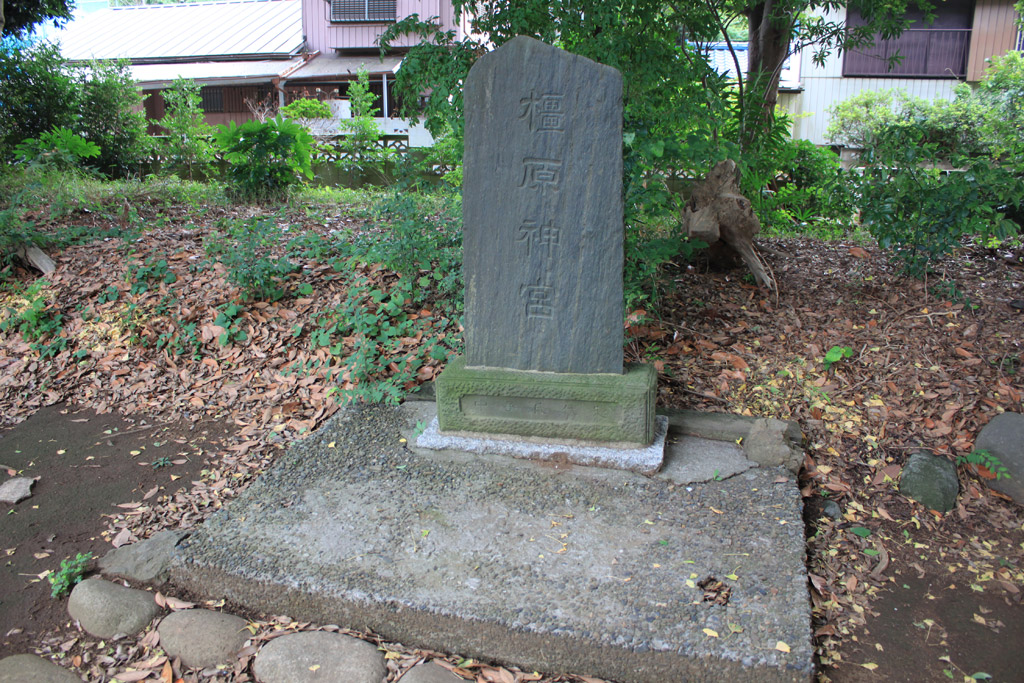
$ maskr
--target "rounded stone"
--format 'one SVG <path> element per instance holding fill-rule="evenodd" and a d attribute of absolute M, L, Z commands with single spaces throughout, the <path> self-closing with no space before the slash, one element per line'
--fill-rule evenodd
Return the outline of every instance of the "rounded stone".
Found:
<path fill-rule="evenodd" d="M 30 681 L 34 683 L 81 683 L 81 678 L 73 673 L 44 658 L 29 654 L 19 654 L 0 659 L 0 683 L 26 683 Z"/>
<path fill-rule="evenodd" d="M 401 679 L 401 683 L 453 683 L 464 680 L 447 669 L 433 662 L 425 662 L 417 665 L 404 674 Z"/>
<path fill-rule="evenodd" d="M 919 451 L 911 455 L 901 474 L 899 489 L 902 494 L 920 503 L 930 509 L 945 513 L 954 507 L 959 490 L 959 483 L 955 464 L 947 458 L 933 455 L 926 451 Z"/>
<path fill-rule="evenodd" d="M 129 588 L 102 580 L 93 578 L 81 582 L 72 591 L 68 604 L 68 611 L 71 617 L 78 620 L 84 630 L 94 636 L 107 639 L 113 638 L 118 635 L 134 635 L 147 627 L 152 619 L 159 614 L 160 609 L 155 603 L 153 594 L 145 591 Z"/>
<path fill-rule="evenodd" d="M 301 683 L 319 681 L 329 682 L 342 681 L 349 683 L 380 683 L 387 674 L 383 656 L 372 644 L 349 636 L 328 632 L 312 631 L 285 635 L 269 641 L 256 656 L 253 669 L 257 680 L 261 683 Z"/>
<path fill-rule="evenodd" d="M 179 657 L 185 666 L 191 668 L 208 668 L 232 662 L 250 636 L 245 619 L 231 614 L 201 609 L 191 609 L 171 613 L 162 620 L 157 629 L 160 636 L 160 644 L 169 656 Z"/>
<path fill-rule="evenodd" d="M 1024 505 L 1024 415 L 1012 412 L 1005 412 L 996 416 L 981 430 L 974 444 L 976 450 L 984 450 L 995 456 L 1006 469 L 1010 477 L 989 480 L 987 485 L 1014 499 L 1019 504 Z"/>
<path fill-rule="evenodd" d="M 162 531 L 143 541 L 113 549 L 98 561 L 99 570 L 106 576 L 124 577 L 132 581 L 157 584 L 166 582 L 168 568 L 176 545 L 188 532 L 179 530 Z"/>

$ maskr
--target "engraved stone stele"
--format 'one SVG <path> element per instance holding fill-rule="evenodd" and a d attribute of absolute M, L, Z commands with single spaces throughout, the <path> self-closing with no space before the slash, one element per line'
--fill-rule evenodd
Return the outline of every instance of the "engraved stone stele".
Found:
<path fill-rule="evenodd" d="M 650 365 L 623 366 L 622 76 L 617 70 L 526 37 L 517 37 L 475 62 L 466 81 L 464 96 L 466 114 L 463 199 L 464 221 L 464 271 L 466 287 L 465 356 L 449 364 L 436 383 L 440 433 L 473 433 L 610 443 L 624 448 L 650 445 L 655 435 L 654 401 L 657 377 Z"/>

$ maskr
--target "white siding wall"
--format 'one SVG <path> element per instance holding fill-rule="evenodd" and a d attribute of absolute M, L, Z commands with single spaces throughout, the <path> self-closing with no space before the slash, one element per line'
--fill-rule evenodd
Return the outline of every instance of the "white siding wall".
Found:
<path fill-rule="evenodd" d="M 835 54 L 830 55 L 821 67 L 813 63 L 812 50 L 806 49 L 801 56 L 801 80 L 804 90 L 800 96 L 799 117 L 794 126 L 794 138 L 807 139 L 819 145 L 832 144 L 824 137 L 830 118 L 828 112 L 830 108 L 854 95 L 864 91 L 875 91 L 891 89 L 901 89 L 914 96 L 929 100 L 953 98 L 953 90 L 959 81 L 952 79 L 863 78 L 842 78 L 842 57 Z M 829 16 L 835 20 L 845 17 L 845 11 Z"/>

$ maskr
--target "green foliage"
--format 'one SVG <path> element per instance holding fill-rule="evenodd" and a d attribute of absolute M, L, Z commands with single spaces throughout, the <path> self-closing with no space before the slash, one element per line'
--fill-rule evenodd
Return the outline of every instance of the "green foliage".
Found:
<path fill-rule="evenodd" d="M 355 385 L 342 392 L 346 397 L 371 402 L 399 403 L 413 385 L 417 372 L 429 359 L 444 360 L 454 352 L 458 337 L 447 330 L 447 320 L 457 319 L 462 309 L 461 236 L 461 203 L 457 194 L 428 195 L 391 191 L 372 214 L 373 229 L 349 235 L 341 257 L 334 264 L 335 271 L 347 274 L 347 289 L 344 301 L 323 311 L 307 330 L 309 344 L 315 349 L 325 348 L 345 368 L 340 380 Z M 413 353 L 406 344 L 410 338 L 420 339 Z M 296 337 L 304 331 L 296 329 Z"/>
<path fill-rule="evenodd" d="M 993 474 L 996 480 L 1007 479 L 1011 478 L 1010 474 L 999 458 L 988 451 L 984 449 L 973 450 L 973 451 L 966 455 L 961 455 L 957 456 L 956 461 L 958 465 L 964 465 L 969 464 L 983 467 Z"/>
<path fill-rule="evenodd" d="M 839 157 L 828 148 L 819 147 L 806 140 L 787 141 L 776 158 L 778 167 L 777 174 L 764 191 L 751 195 L 753 206 L 766 231 L 773 231 L 828 234 L 837 227 L 850 227 L 854 212 L 854 198 L 850 192 L 847 180 L 841 169 Z"/>
<path fill-rule="evenodd" d="M 380 111 L 373 106 L 374 96 L 370 91 L 368 73 L 362 69 L 358 72 L 356 80 L 349 83 L 347 94 L 351 110 L 351 118 L 342 119 L 340 123 L 340 131 L 344 134 L 337 144 L 340 155 L 337 165 L 343 169 L 372 175 L 378 180 L 386 180 L 387 165 L 395 160 L 395 152 L 383 146 L 383 130 L 374 118 Z"/>
<path fill-rule="evenodd" d="M 13 149 L 16 159 L 29 165 L 58 170 L 82 169 L 86 159 L 92 159 L 100 156 L 101 150 L 98 145 L 63 127 L 57 127 L 41 134 L 38 138 L 26 138 Z"/>
<path fill-rule="evenodd" d="M 177 278 L 175 274 L 169 270 L 168 262 L 164 259 L 157 259 L 150 257 L 143 263 L 129 268 L 127 278 L 130 283 L 130 291 L 133 295 L 147 292 L 153 284 L 161 283 L 170 284 L 176 282 Z"/>
<path fill-rule="evenodd" d="M 7 317 L 0 321 L 0 332 L 8 333 L 14 331 L 20 333 L 25 341 L 31 342 L 31 348 L 39 353 L 42 358 L 55 356 L 67 346 L 67 338 L 61 335 L 63 327 L 63 316 L 55 303 L 49 300 L 49 295 L 45 290 L 47 282 L 41 279 L 28 287 L 24 293 L 22 305 L 17 308 L 6 306 Z"/>
<path fill-rule="evenodd" d="M 151 466 L 154 470 L 159 469 L 166 467 L 169 467 L 173 464 L 168 456 L 163 456 L 158 458 L 152 462 Z"/>
<path fill-rule="evenodd" d="M 1024 56 L 1021 52 L 1011 51 L 1002 56 L 993 57 L 975 94 L 981 106 L 987 113 L 983 123 L 983 134 L 988 141 L 993 155 L 1008 160 L 1016 166 L 1019 173 L 1024 173 L 1022 154 L 1024 150 Z"/>
<path fill-rule="evenodd" d="M 60 569 L 46 576 L 51 586 L 51 597 L 58 598 L 68 592 L 81 581 L 94 555 L 90 552 L 85 553 L 77 553 L 75 558 L 66 558 L 61 561 Z"/>
<path fill-rule="evenodd" d="M 235 303 L 231 303 L 226 305 L 218 310 L 218 314 L 213 324 L 224 329 L 224 330 L 218 338 L 218 342 L 222 347 L 236 342 L 241 342 L 247 340 L 247 334 L 240 324 L 240 319 L 245 310 L 243 306 Z"/>
<path fill-rule="evenodd" d="M 146 119 L 142 109 L 142 95 L 133 78 L 127 61 L 111 62 L 92 62 L 82 84 L 77 131 L 100 148 L 101 152 L 96 161 L 97 169 L 109 177 L 124 177 L 137 172 L 150 151 L 150 139 L 146 131 Z"/>
<path fill-rule="evenodd" d="M 826 132 L 828 139 L 835 143 L 858 149 L 872 149 L 895 128 L 918 131 L 922 142 L 934 146 L 941 156 L 960 154 L 975 154 L 984 150 L 988 144 L 982 137 L 983 121 L 987 115 L 984 107 L 969 86 L 963 84 L 957 87 L 954 101 L 940 100 L 929 101 L 909 95 L 900 90 L 864 91 L 832 107 L 830 111 L 832 117 Z"/>
<path fill-rule="evenodd" d="M 73 127 L 80 92 L 76 75 L 66 65 L 56 45 L 41 43 L 33 46 L 13 46 L 0 50 L 0 143 L 0 157 L 6 157 L 17 144 L 27 138 L 39 138 L 41 134 L 54 128 Z"/>
<path fill-rule="evenodd" d="M 247 300 L 277 301 L 286 295 L 282 280 L 299 268 L 284 256 L 279 257 L 274 254 L 281 237 L 281 231 L 274 219 L 262 218 L 251 218 L 244 221 L 225 221 L 219 226 L 225 231 L 212 233 L 204 245 L 208 254 L 214 255 L 227 269 L 227 280 L 240 288 L 243 298 Z"/>
<path fill-rule="evenodd" d="M 936 166 L 942 155 L 936 144 L 923 142 L 923 132 L 913 128 L 893 127 L 880 133 L 874 148 L 863 154 L 864 168 L 850 177 L 860 201 L 861 221 L 883 249 L 891 250 L 903 263 L 908 273 L 922 278 L 932 261 L 953 250 L 965 236 L 1006 238 L 1016 232 L 1016 226 L 1006 215 L 1007 207 L 1017 206 L 1024 194 L 1021 178 L 1014 175 L 1009 169 L 983 157 L 970 158 L 956 157 L 953 164 L 960 170 L 946 171 Z"/>
<path fill-rule="evenodd" d="M 327 103 L 320 100 L 305 98 L 301 98 L 296 100 L 280 109 L 280 113 L 286 117 L 292 119 L 323 119 L 332 117 L 332 112 L 330 107 Z"/>
<path fill-rule="evenodd" d="M 186 179 L 204 178 L 207 174 L 208 167 L 213 158 L 213 150 L 210 138 L 214 129 L 206 123 L 201 105 L 200 86 L 191 79 L 177 78 L 169 88 L 164 90 L 165 114 L 163 118 L 153 122 L 164 128 L 166 135 L 162 144 L 166 170 Z"/>
<path fill-rule="evenodd" d="M 217 126 L 213 134 L 216 142 L 230 166 L 228 173 L 233 193 L 243 200 L 268 200 L 283 197 L 291 186 L 301 182 L 301 176 L 312 179 L 311 156 L 312 137 L 306 129 L 298 123 L 279 117 L 263 122 L 251 120 L 239 126 L 233 121 L 228 125 Z"/>
<path fill-rule="evenodd" d="M 454 315 L 461 311 L 463 302 L 461 197 L 457 195 L 437 195 L 433 196 L 393 191 L 376 208 L 374 216 L 381 231 L 353 236 L 349 255 L 362 264 L 377 264 L 399 275 L 402 281 L 410 283 L 410 290 L 414 299 L 422 305 L 439 306 Z"/>
<path fill-rule="evenodd" d="M 842 361 L 853 357 L 853 349 L 848 346 L 841 347 L 839 346 L 832 346 L 826 353 L 823 360 L 824 369 L 827 373 L 832 366 Z"/>

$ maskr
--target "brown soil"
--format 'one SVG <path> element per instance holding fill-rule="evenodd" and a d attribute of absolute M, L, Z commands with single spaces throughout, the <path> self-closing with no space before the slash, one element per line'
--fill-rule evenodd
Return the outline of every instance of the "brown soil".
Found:
<path fill-rule="evenodd" d="M 214 423 L 199 425 L 159 425 L 143 420 L 132 423 L 117 415 L 98 415 L 90 409 L 75 410 L 61 405 L 42 408 L 26 421 L 0 435 L 0 465 L 25 477 L 36 478 L 31 497 L 13 506 L 0 505 L 3 564 L 0 568 L 0 657 L 33 651 L 48 635 L 68 631 L 67 598 L 51 598 L 51 586 L 42 574 L 58 570 L 63 559 L 90 552 L 97 558 L 110 551 L 112 539 L 103 518 L 124 510 L 116 505 L 150 501 L 187 488 L 225 432 L 224 425 Z"/>

